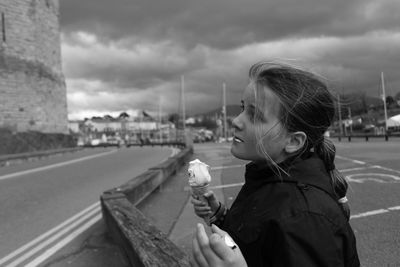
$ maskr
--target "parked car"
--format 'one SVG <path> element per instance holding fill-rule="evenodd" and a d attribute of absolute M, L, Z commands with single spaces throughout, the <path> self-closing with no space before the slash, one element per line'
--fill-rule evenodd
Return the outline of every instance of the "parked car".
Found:
<path fill-rule="evenodd" d="M 121 140 L 118 138 L 114 136 L 109 136 L 111 137 L 107 137 L 107 146 L 115 146 L 120 147 L 121 143 Z"/>
<path fill-rule="evenodd" d="M 90 141 L 90 145 L 93 146 L 100 146 L 101 142 L 102 144 L 101 139 L 93 139 Z"/>
<path fill-rule="evenodd" d="M 372 134 L 375 130 L 376 126 L 372 124 L 368 124 L 364 126 L 363 131 L 366 132 L 372 132 Z"/>

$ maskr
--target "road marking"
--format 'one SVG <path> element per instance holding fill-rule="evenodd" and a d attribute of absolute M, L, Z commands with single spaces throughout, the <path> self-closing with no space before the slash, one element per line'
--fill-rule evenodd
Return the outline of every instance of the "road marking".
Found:
<path fill-rule="evenodd" d="M 362 161 L 356 160 L 355 160 L 345 157 L 337 155 L 336 154 L 336 158 L 338 158 L 344 160 L 350 161 L 354 163 L 363 165 L 367 163 Z"/>
<path fill-rule="evenodd" d="M 118 151 L 117 149 L 109 151 L 98 154 L 88 156 L 68 161 L 53 164 L 28 170 L 13 173 L 0 176 L 0 180 L 2 180 L 33 173 L 42 171 L 59 167 L 72 164 L 78 162 L 87 160 L 107 155 Z"/>
<path fill-rule="evenodd" d="M 240 165 L 235 165 L 223 166 L 219 166 L 211 167 L 210 170 L 211 171 L 225 169 L 234 168 L 238 168 L 246 166 L 242 164 Z"/>
<path fill-rule="evenodd" d="M 356 168 L 344 169 L 338 170 L 341 172 L 346 172 L 355 171 L 364 170 L 370 168 L 374 168 L 374 166 L 370 166 L 372 167 L 360 167 Z"/>
<path fill-rule="evenodd" d="M 385 167 L 378 165 L 374 165 L 373 167 L 388 171 L 394 172 L 400 174 L 400 171 L 393 169 Z"/>
<path fill-rule="evenodd" d="M 389 212 L 389 210 L 385 209 L 377 209 L 379 210 L 374 210 L 358 214 L 350 216 L 350 219 L 360 218 L 374 215 L 385 213 Z"/>
<path fill-rule="evenodd" d="M 80 224 L 94 215 L 97 215 L 100 211 L 100 207 L 96 207 L 96 209 L 85 215 L 71 224 L 70 225 L 48 239 L 24 254 L 6 266 L 9 267 L 13 267 L 17 266 L 22 262 L 26 260 L 44 248 L 52 243 L 65 234 L 72 230 L 72 229 Z"/>
<path fill-rule="evenodd" d="M 230 155 L 228 156 L 227 154 L 227 156 L 213 157 L 212 158 L 213 161 L 225 161 L 235 159 Z"/>
<path fill-rule="evenodd" d="M 347 181 L 351 182 L 362 183 L 366 181 L 374 181 L 380 183 L 386 183 L 389 182 L 381 178 L 388 178 L 392 179 L 396 181 L 400 181 L 400 177 L 395 175 L 379 173 L 356 173 L 358 174 L 354 174 L 348 175 L 346 177 Z M 338 170 L 341 172 L 357 171 L 374 168 L 388 171 L 393 172 L 400 174 L 400 171 L 378 165 L 369 165 L 371 166 L 361 167 L 348 169 Z M 367 163 L 365 162 L 360 161 L 340 156 L 335 156 L 338 158 L 345 160 L 350 161 L 357 164 L 367 165 Z M 352 177 L 361 177 L 359 176 L 366 177 L 368 178 L 361 178 L 355 179 Z"/>
<path fill-rule="evenodd" d="M 210 185 L 210 189 L 219 189 L 233 187 L 243 186 L 244 184 L 244 182 L 240 183 L 226 184 L 223 185 L 211 186 Z"/>
<path fill-rule="evenodd" d="M 62 223 L 59 225 L 51 229 L 28 243 L 1 259 L 0 260 L 0 265 L 14 257 L 43 240 L 44 239 L 67 225 L 68 225 L 83 215 L 100 206 L 100 202 L 96 202 L 90 206 L 75 215 Z"/>
<path fill-rule="evenodd" d="M 94 224 L 101 219 L 102 215 L 98 213 L 98 215 L 89 221 L 69 235 L 55 245 L 49 249 L 44 253 L 26 265 L 24 266 L 28 267 L 35 267 L 50 257 L 59 250 L 69 243 L 79 235 L 89 228 Z"/>
<path fill-rule="evenodd" d="M 392 181 L 387 181 L 387 178 L 392 179 L 396 181 L 400 181 L 400 177 L 395 175 L 379 173 L 358 173 L 354 174 L 348 175 L 346 177 L 346 180 L 350 182 L 363 183 L 366 181 L 374 181 L 380 183 L 387 183 Z M 363 177 L 361 178 L 354 178 L 356 177 Z M 385 177 L 386 179 L 386 180 L 384 179 Z"/>
<path fill-rule="evenodd" d="M 227 184 L 221 185 L 210 186 L 209 189 L 220 189 L 232 187 L 236 187 L 243 186 L 244 184 L 244 182 L 242 182 L 240 183 Z M 184 191 L 190 191 L 191 189 L 191 187 L 189 186 L 185 186 L 184 189 Z"/>
<path fill-rule="evenodd" d="M 390 207 L 385 209 L 381 209 L 369 211 L 362 213 L 357 214 L 350 216 L 350 219 L 360 218 L 370 216 L 386 213 L 390 212 L 391 211 L 400 211 L 400 206 L 393 206 L 395 207 Z"/>
<path fill-rule="evenodd" d="M 34 256 L 38 253 L 59 239 L 69 232 L 74 231 L 56 244 L 48 249 L 41 255 L 25 266 L 36 266 L 48 258 L 70 242 L 90 227 L 101 219 L 100 202 L 96 202 L 67 220 L 14 251 L 1 259 L 0 260 L 0 266 L 4 263 L 12 261 L 5 266 L 10 267 L 14 267 Z M 113 150 L 107 152 L 61 163 L 35 169 L 33 171 L 37 171 L 49 168 L 53 168 L 73 163 L 79 161 L 102 156 L 111 153 L 118 151 L 119 150 Z M 172 149 L 171 156 L 175 155 L 181 150 L 177 149 Z M 32 171 L 32 170 L 18 173 L 21 175 Z M 0 179 L 6 179 L 12 177 L 7 177 L 1 176 Z M 81 226 L 78 226 L 83 223 L 85 223 Z M 15 172 L 13 175 L 17 176 Z"/>
<path fill-rule="evenodd" d="M 13 259 L 13 261 L 9 264 L 5 266 L 9 267 L 13 267 L 24 261 L 50 244 L 54 242 L 58 238 L 70 231 L 75 227 L 85 221 L 89 219 L 95 215 L 100 214 L 100 201 L 95 203 L 84 210 L 75 215 L 69 219 L 33 240 L 27 244 L 16 250 L 0 260 L 0 265 Z M 23 254 L 19 256 L 19 254 Z"/>

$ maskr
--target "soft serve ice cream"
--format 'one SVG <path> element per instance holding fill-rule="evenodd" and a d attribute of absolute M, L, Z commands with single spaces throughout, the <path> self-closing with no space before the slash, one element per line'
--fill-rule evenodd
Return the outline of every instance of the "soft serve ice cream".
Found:
<path fill-rule="evenodd" d="M 209 166 L 206 164 L 197 159 L 196 159 L 190 162 L 189 163 L 188 174 L 189 172 L 189 184 L 191 187 L 202 186 L 208 185 L 211 181 L 211 177 L 209 173 Z"/>
<path fill-rule="evenodd" d="M 208 202 L 204 195 L 208 190 L 209 185 L 211 181 L 211 177 L 209 173 L 209 166 L 197 159 L 189 162 L 189 166 L 188 170 L 189 178 L 188 182 L 191 187 L 192 195 L 193 197 L 206 203 Z M 203 217 L 208 226 L 210 224 L 210 216 Z"/>

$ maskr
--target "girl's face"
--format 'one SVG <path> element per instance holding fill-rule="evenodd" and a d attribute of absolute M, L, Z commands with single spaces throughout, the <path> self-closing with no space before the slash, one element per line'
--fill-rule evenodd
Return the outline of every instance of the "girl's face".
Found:
<path fill-rule="evenodd" d="M 246 88 L 244 92 L 242 103 L 242 111 L 233 121 L 233 125 L 235 130 L 233 142 L 231 148 L 231 152 L 236 158 L 252 161 L 264 161 L 280 163 L 285 159 L 286 131 L 278 118 L 280 105 L 277 96 L 267 87 L 264 88 L 265 97 L 263 107 L 258 107 L 256 104 L 254 85 Z M 258 138 L 262 144 L 264 153 L 257 147 Z M 261 114 L 256 116 L 256 113 Z M 259 108 L 263 109 L 257 111 Z"/>

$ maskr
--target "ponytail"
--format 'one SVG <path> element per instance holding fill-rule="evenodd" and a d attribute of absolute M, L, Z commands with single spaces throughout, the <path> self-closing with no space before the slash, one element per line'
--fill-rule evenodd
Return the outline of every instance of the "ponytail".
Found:
<path fill-rule="evenodd" d="M 344 213 L 346 218 L 349 219 L 350 213 L 349 204 L 348 206 L 346 195 L 348 187 L 348 184 L 345 178 L 336 168 L 334 162 L 336 151 L 336 149 L 332 141 L 327 138 L 323 137 L 320 141 L 315 147 L 315 151 L 319 158 L 323 160 L 325 167 L 328 172 L 330 176 L 332 185 L 336 196 L 339 203 Z"/>

